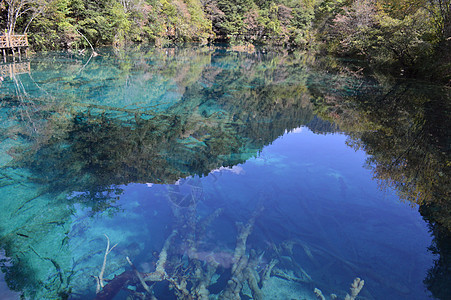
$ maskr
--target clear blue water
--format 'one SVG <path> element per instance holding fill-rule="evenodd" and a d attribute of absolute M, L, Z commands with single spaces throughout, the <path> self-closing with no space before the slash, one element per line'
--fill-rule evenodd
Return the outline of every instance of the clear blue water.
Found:
<path fill-rule="evenodd" d="M 242 299 L 316 299 L 314 289 L 319 288 L 327 298 L 333 293 L 343 300 L 356 276 L 365 282 L 358 299 L 426 299 L 433 297 L 423 282 L 437 257 L 428 250 L 433 238 L 415 203 L 401 200 L 397 188 L 382 186 L 377 179 L 377 165 L 369 164 L 365 147 L 351 147 L 366 137 L 360 133 L 377 131 L 373 123 L 356 120 L 346 111 L 333 111 L 343 120 L 335 125 L 325 120 L 325 112 L 317 103 L 318 91 L 334 92 L 341 97 L 358 94 L 360 89 L 349 90 L 351 86 L 376 86 L 374 79 L 357 79 L 349 75 L 326 72 L 320 63 L 303 54 L 269 53 L 239 53 L 222 49 L 199 48 L 114 52 L 105 49 L 98 58 L 79 57 L 63 53 L 40 54 L 30 58 L 30 72 L 5 78 L 1 87 L 1 144 L 0 233 L 3 262 L 0 295 L 1 299 L 17 299 L 21 293 L 28 299 L 92 299 L 96 297 L 96 278 L 101 272 L 108 237 L 113 248 L 107 257 L 104 273 L 105 288 L 119 282 L 118 277 L 133 273 L 126 256 L 145 279 L 157 299 L 182 299 L 183 289 L 173 287 L 185 280 L 192 299 L 202 299 L 199 290 L 201 283 L 208 287 L 209 299 L 232 299 L 230 279 L 247 282 L 234 288 Z M 145 291 L 138 279 L 130 274 L 128 283 L 115 289 L 115 300 L 144 295 Z M 167 242 L 166 277 L 151 281 L 149 274 L 155 274 Z M 258 289 L 251 289 L 251 277 L 258 282 Z M 247 223 L 249 234 L 238 239 Z"/>

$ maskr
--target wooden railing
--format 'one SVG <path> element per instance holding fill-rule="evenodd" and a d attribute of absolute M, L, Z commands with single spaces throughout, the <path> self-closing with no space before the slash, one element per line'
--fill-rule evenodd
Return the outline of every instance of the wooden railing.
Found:
<path fill-rule="evenodd" d="M 9 48 L 9 41 L 8 36 L 4 35 L 0 35 L 0 48 Z"/>
<path fill-rule="evenodd" d="M 15 35 L 5 34 L 0 36 L 0 48 L 11 48 L 24 47 L 28 47 L 28 39 L 26 34 L 22 35 Z"/>

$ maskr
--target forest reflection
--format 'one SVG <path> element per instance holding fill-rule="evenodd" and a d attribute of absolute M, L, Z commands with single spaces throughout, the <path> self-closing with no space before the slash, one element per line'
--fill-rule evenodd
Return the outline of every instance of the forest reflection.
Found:
<path fill-rule="evenodd" d="M 451 184 L 450 180 L 451 156 L 451 137 L 449 127 L 451 119 L 451 92 L 449 88 L 430 85 L 407 80 L 394 80 L 375 73 L 371 77 L 363 76 L 362 69 L 351 69 L 347 66 L 334 65 L 339 74 L 330 78 L 330 86 L 325 86 L 314 79 L 310 83 L 310 91 L 313 96 L 314 110 L 319 116 L 336 124 L 349 137 L 348 142 L 349 146 L 364 150 L 368 156 L 365 166 L 372 170 L 375 178 L 380 183 L 381 188 L 392 187 L 397 191 L 400 198 L 414 205 L 419 205 L 419 210 L 423 217 L 429 224 L 431 232 L 435 237 L 429 251 L 439 255 L 424 282 L 435 298 L 446 299 L 451 293 L 451 275 L 449 268 L 451 257 Z"/>
<path fill-rule="evenodd" d="M 37 174 L 35 179 L 53 192 L 76 190 L 88 191 L 91 196 L 98 195 L 114 186 L 130 183 L 171 183 L 191 175 L 205 175 L 216 168 L 236 165 L 256 156 L 261 149 L 289 130 L 305 125 L 318 132 L 335 130 L 333 125 L 314 116 L 306 84 L 308 69 L 303 56 L 282 55 L 278 53 L 253 55 L 245 53 L 205 50 L 181 49 L 163 49 L 146 53 L 136 51 L 123 58 L 124 52 L 106 52 L 97 60 L 85 65 L 75 59 L 70 64 L 59 55 L 32 64 L 31 77 L 26 74 L 9 82 L 10 94 L 3 95 L 2 108 L 12 124 L 3 130 L 3 137 L 15 136 L 26 142 L 25 146 L 12 147 L 7 151 L 14 159 L 8 166 L 25 167 Z"/>
<path fill-rule="evenodd" d="M 34 196 L 51 195 L 61 206 L 81 204 L 97 212 L 114 209 L 114 201 L 122 191 L 121 186 L 130 183 L 173 183 L 180 179 L 195 175 L 203 176 L 220 167 L 232 167 L 258 155 L 263 148 L 288 131 L 305 125 L 316 133 L 342 132 L 349 136 L 349 146 L 363 150 L 368 154 L 367 164 L 380 184 L 395 188 L 402 199 L 420 205 L 420 212 L 429 223 L 435 238 L 431 250 L 440 255 L 424 281 L 433 295 L 440 299 L 450 294 L 451 276 L 447 267 L 451 258 L 450 151 L 449 121 L 450 117 L 449 89 L 408 81 L 397 81 L 379 74 L 372 74 L 359 66 L 335 60 L 311 57 L 303 53 L 265 52 L 247 53 L 214 48 L 172 48 L 168 49 L 137 49 L 128 52 L 104 50 L 99 58 L 91 59 L 62 53 L 31 61 L 31 73 L 8 77 L 2 84 L 0 111 L 3 120 L 0 135 L 0 141 L 5 153 L 1 158 L 1 187 L 8 187 L 26 178 L 30 183 L 39 185 Z M 8 234 L 1 239 L 0 245 L 10 257 L 31 245 L 32 241 L 17 241 L 16 236 L 34 230 L 35 224 L 31 221 L 26 225 L 8 229 Z M 37 282 L 26 281 L 34 271 L 26 267 L 24 258 L 8 269 L 6 278 L 13 289 L 23 291 L 37 285 Z M 60 212 L 58 222 L 70 222 L 70 208 L 65 207 L 66 212 Z M 61 279 L 61 286 L 69 283 Z"/>

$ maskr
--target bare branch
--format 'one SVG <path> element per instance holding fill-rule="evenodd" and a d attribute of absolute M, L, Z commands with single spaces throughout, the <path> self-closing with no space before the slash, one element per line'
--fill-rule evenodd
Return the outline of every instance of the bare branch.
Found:
<path fill-rule="evenodd" d="M 105 233 L 104 235 L 107 239 L 107 245 L 104 256 L 103 264 L 99 275 L 96 279 L 97 279 L 97 284 L 96 293 L 99 293 L 101 288 L 105 287 L 104 286 L 103 277 L 106 265 L 107 255 L 118 245 L 116 244 L 110 248 L 110 241 L 107 235 Z"/>

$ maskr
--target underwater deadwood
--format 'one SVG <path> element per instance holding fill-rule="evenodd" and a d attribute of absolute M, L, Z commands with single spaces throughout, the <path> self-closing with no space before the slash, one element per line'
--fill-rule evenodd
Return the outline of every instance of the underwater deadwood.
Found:
<path fill-rule="evenodd" d="M 357 296 L 363 287 L 364 285 L 364 280 L 362 280 L 359 278 L 355 278 L 352 284 L 351 285 L 351 295 L 347 294 L 345 298 L 345 300 L 354 300 Z"/>
<path fill-rule="evenodd" d="M 141 284 L 146 291 L 147 293 L 152 294 L 151 289 L 145 282 L 141 274 L 136 268 L 127 255 L 126 259 L 127 261 L 130 265 L 135 273 L 135 274 L 139 280 Z"/>
<path fill-rule="evenodd" d="M 364 281 L 357 277 L 357 279 L 356 277 L 350 287 L 351 293 L 351 295 L 347 294 L 346 295 L 345 300 L 355 300 L 357 296 L 362 289 L 364 285 Z M 314 292 L 317 298 L 321 300 L 326 300 L 325 296 L 323 295 L 322 291 L 315 287 Z M 337 295 L 335 294 L 331 294 L 330 297 L 332 299 L 337 299 Z"/>
<path fill-rule="evenodd" d="M 167 278 L 167 274 L 165 270 L 165 266 L 168 256 L 168 250 L 172 240 L 177 234 L 178 232 L 177 230 L 173 230 L 169 237 L 166 240 L 164 244 L 163 248 L 160 253 L 155 272 L 149 273 L 146 274 L 144 278 L 145 281 L 161 281 Z"/>
<path fill-rule="evenodd" d="M 100 273 L 98 277 L 96 277 L 97 281 L 97 284 L 96 293 L 99 293 L 101 288 L 105 287 L 104 286 L 103 279 L 104 270 L 105 271 L 107 256 L 117 245 L 117 244 L 110 248 L 110 241 L 107 235 L 105 233 L 104 235 L 107 239 L 107 246 L 105 251 L 103 263 Z"/>
<path fill-rule="evenodd" d="M 106 285 L 104 287 L 96 296 L 95 300 L 106 300 L 113 299 L 128 283 L 134 279 L 134 272 L 132 271 L 126 271 L 121 274 L 117 276 Z"/>

